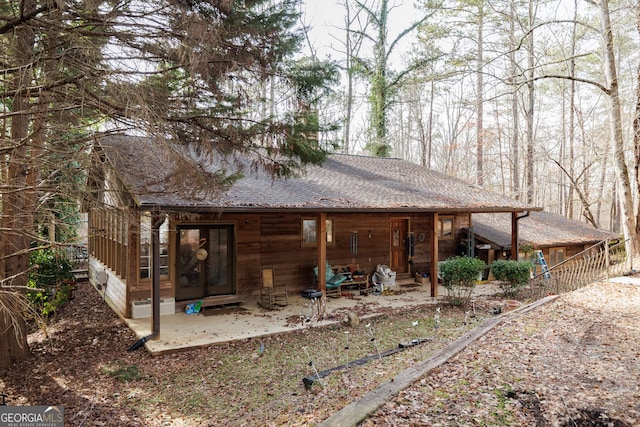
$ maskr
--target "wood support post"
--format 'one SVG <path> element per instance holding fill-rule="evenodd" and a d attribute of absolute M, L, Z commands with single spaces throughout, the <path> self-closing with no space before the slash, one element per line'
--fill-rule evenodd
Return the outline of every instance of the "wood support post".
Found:
<path fill-rule="evenodd" d="M 318 289 L 322 291 L 326 296 L 326 232 L 327 234 L 326 225 L 326 214 L 321 212 L 318 216 L 317 232 L 316 236 L 317 240 L 318 256 Z"/>
<path fill-rule="evenodd" d="M 518 212 L 512 212 L 511 225 L 512 225 L 511 240 L 511 260 L 518 261 L 519 247 L 518 243 L 519 239 L 518 232 L 519 234 L 518 221 Z"/>
<path fill-rule="evenodd" d="M 439 258 L 438 249 L 439 241 L 438 230 L 438 226 L 439 218 L 438 213 L 433 213 L 433 224 L 431 232 L 431 269 L 430 273 L 431 291 L 431 297 L 438 297 L 438 256 Z"/>

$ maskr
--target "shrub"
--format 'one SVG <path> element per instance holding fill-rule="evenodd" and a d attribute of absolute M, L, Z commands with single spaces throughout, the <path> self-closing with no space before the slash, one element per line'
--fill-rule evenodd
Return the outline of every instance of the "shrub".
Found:
<path fill-rule="evenodd" d="M 73 265 L 70 259 L 63 252 L 52 249 L 39 249 L 31 252 L 29 262 L 31 269 L 28 278 L 27 286 L 32 289 L 27 292 L 27 296 L 37 311 L 41 313 L 46 318 L 69 299 L 71 295 L 73 285 L 69 283 L 73 276 L 71 272 Z"/>
<path fill-rule="evenodd" d="M 495 278 L 501 282 L 500 286 L 506 296 L 511 297 L 515 297 L 521 288 L 529 282 L 530 276 L 531 263 L 528 261 L 502 260 L 497 260 L 492 262 L 490 268 Z"/>
<path fill-rule="evenodd" d="M 479 259 L 463 256 L 456 256 L 446 259 L 440 266 L 440 274 L 443 280 L 443 284 L 447 290 L 449 300 L 452 305 L 466 305 L 470 298 L 475 286 L 475 282 L 483 271 L 487 266 L 485 262 Z"/>

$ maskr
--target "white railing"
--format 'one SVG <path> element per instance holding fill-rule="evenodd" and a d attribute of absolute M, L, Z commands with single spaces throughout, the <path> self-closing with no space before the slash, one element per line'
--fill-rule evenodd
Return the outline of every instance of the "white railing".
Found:
<path fill-rule="evenodd" d="M 605 240 L 594 245 L 550 268 L 550 278 L 545 278 L 542 272 L 531 279 L 528 286 L 522 289 L 519 296 L 525 299 L 538 299 L 550 294 L 557 294 L 572 291 L 594 282 L 606 280 L 612 277 L 627 273 L 630 269 L 626 248 L 627 241 L 618 241 L 614 243 L 610 240 Z"/>

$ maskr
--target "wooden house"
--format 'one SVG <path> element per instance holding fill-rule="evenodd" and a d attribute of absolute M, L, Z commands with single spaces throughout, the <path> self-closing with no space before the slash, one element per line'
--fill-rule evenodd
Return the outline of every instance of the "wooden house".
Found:
<path fill-rule="evenodd" d="M 96 163 L 90 184 L 92 197 L 89 206 L 89 248 L 91 277 L 105 285 L 106 294 L 124 316 L 131 317 L 137 305 L 152 297 L 167 302 L 166 311 L 180 310 L 186 303 L 201 299 L 210 305 L 257 301 L 261 285 L 260 266 L 274 266 L 274 280 L 286 284 L 289 294 L 315 287 L 313 270 L 316 265 L 353 263 L 370 273 L 379 265 L 389 266 L 399 277 L 412 277 L 416 271 L 437 274 L 437 262 L 457 252 L 461 231 L 469 227 L 472 213 L 501 212 L 514 219 L 520 212 L 538 209 L 520 202 L 488 192 L 476 186 L 400 159 L 334 154 L 321 166 L 309 167 L 304 175 L 296 178 L 274 179 L 260 171 L 246 169 L 246 175 L 223 194 L 209 195 L 190 183 L 188 170 L 178 170 L 153 147 L 153 140 L 137 137 L 108 137 L 95 143 L 100 161 Z M 177 173 L 185 177 L 181 185 L 170 184 Z M 157 236 L 157 256 L 153 257 L 153 236 Z M 436 297 L 438 285 L 431 283 L 431 293 Z"/>
<path fill-rule="evenodd" d="M 569 219 L 561 215 L 543 211 L 530 211 L 518 220 L 519 239 L 518 243 L 520 260 L 532 259 L 533 250 L 541 250 L 550 268 L 598 243 L 606 240 L 618 239 L 617 235 L 611 232 L 593 227 L 585 223 Z M 512 251 L 511 216 L 503 214 L 495 214 L 477 213 L 472 215 L 473 229 L 477 250 L 475 254 L 489 264 L 498 259 L 511 259 Z"/>

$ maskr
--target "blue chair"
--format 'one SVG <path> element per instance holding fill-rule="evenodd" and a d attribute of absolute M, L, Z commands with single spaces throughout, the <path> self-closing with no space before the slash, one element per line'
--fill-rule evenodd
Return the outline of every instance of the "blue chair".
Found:
<path fill-rule="evenodd" d="M 326 266 L 326 295 L 333 297 L 341 297 L 341 284 L 347 280 L 347 276 L 342 274 L 335 274 L 329 263 L 327 261 Z M 318 266 L 314 267 L 314 272 L 316 284 L 318 284 Z"/>

